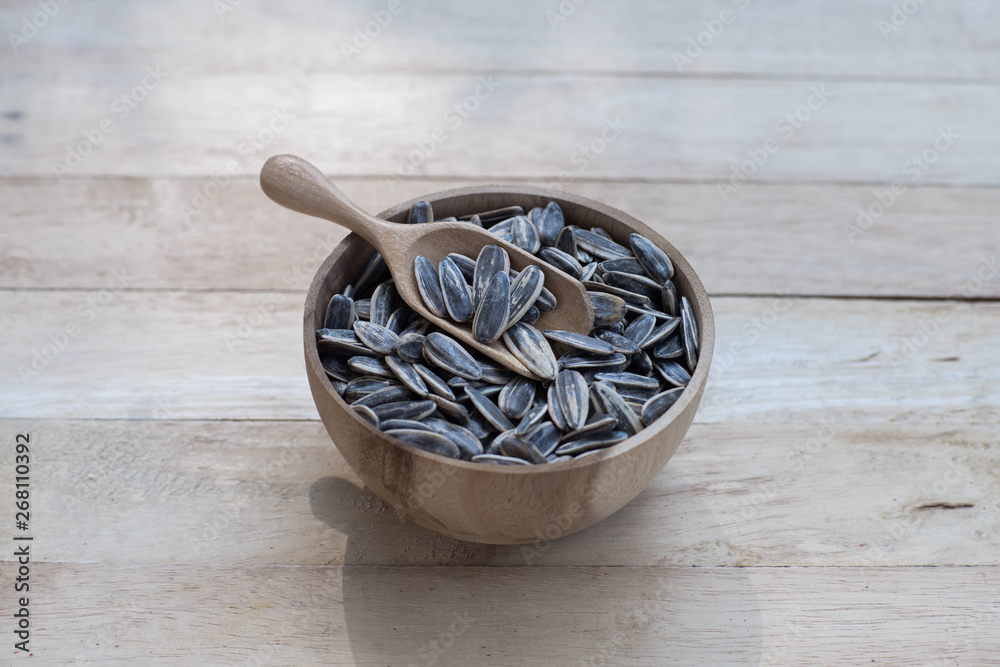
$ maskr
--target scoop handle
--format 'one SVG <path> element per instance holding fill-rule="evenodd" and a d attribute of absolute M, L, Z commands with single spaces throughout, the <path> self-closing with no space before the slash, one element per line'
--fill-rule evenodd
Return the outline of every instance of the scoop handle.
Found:
<path fill-rule="evenodd" d="M 370 215 L 356 205 L 320 171 L 308 161 L 293 155 L 283 154 L 270 157 L 263 166 L 260 176 L 260 186 L 267 196 L 277 203 L 293 211 L 328 220 L 341 225 L 360 236 L 377 248 L 381 247 L 380 241 L 384 234 L 391 233 L 392 224 Z"/>

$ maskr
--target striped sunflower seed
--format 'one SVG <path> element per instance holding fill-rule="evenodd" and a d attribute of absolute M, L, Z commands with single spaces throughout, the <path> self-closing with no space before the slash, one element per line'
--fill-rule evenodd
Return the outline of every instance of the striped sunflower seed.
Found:
<path fill-rule="evenodd" d="M 510 352 L 534 374 L 544 379 L 555 379 L 558 371 L 558 363 L 548 343 L 543 335 L 531 325 L 523 324 L 518 322 L 513 324 L 502 336 Z"/>
<path fill-rule="evenodd" d="M 469 287 L 464 277 L 454 261 L 446 257 L 439 262 L 438 270 L 442 293 L 447 311 L 452 320 L 459 322 L 465 322 L 473 317 L 473 305 Z"/>
<path fill-rule="evenodd" d="M 407 333 L 400 336 L 397 351 L 400 358 L 410 363 L 417 363 L 423 360 L 422 354 L 425 338 L 425 336 L 417 333 Z"/>
<path fill-rule="evenodd" d="M 510 299 L 508 323 L 515 323 L 535 304 L 544 288 L 544 274 L 538 266 L 530 265 L 520 273 L 510 286 Z"/>
<path fill-rule="evenodd" d="M 591 387 L 590 396 L 596 407 L 602 412 L 608 413 L 616 418 L 620 429 L 624 431 L 629 435 L 634 435 L 643 428 L 639 418 L 631 408 L 627 405 L 625 401 L 615 390 L 612 384 L 602 381 L 596 381 Z"/>
<path fill-rule="evenodd" d="M 510 312 L 511 290 L 508 273 L 500 272 L 493 277 L 477 307 L 473 321 L 473 334 L 478 341 L 484 343 L 492 343 L 500 338 L 507 326 Z"/>
<path fill-rule="evenodd" d="M 458 342 L 446 335 L 438 332 L 432 332 L 426 337 L 423 352 L 426 359 L 432 363 L 454 374 L 470 380 L 479 380 L 482 376 L 482 370 L 478 363 Z"/>
<path fill-rule="evenodd" d="M 674 272 L 673 264 L 666 253 L 645 237 L 634 232 L 630 237 L 630 246 L 636 258 L 650 277 L 660 285 L 673 278 Z"/>
<path fill-rule="evenodd" d="M 423 256 L 417 256 L 414 262 L 415 276 L 419 293 L 424 304 L 435 316 L 444 317 L 448 315 L 437 269 L 429 259 Z"/>
<path fill-rule="evenodd" d="M 559 330 L 544 330 L 543 333 L 549 340 L 566 345 L 575 349 L 598 355 L 609 355 L 615 353 L 615 348 L 611 343 L 592 336 L 587 336 L 574 332 Z"/>
<path fill-rule="evenodd" d="M 476 261 L 473 283 L 473 301 L 474 309 L 478 309 L 490 283 L 498 273 L 510 273 L 510 263 L 508 254 L 502 247 L 490 244 L 482 248 Z"/>
<path fill-rule="evenodd" d="M 326 313 L 324 328 L 331 329 L 348 329 L 352 328 L 355 317 L 354 303 L 353 299 L 340 294 L 336 294 L 330 299 Z"/>
<path fill-rule="evenodd" d="M 626 303 L 622 298 L 612 295 L 599 292 L 587 291 L 595 314 L 594 327 L 611 325 L 622 320 L 625 316 L 626 312 Z"/>
<path fill-rule="evenodd" d="M 391 419 L 408 419 L 421 420 L 433 413 L 436 408 L 436 404 L 432 401 L 428 400 L 423 400 L 417 401 L 409 400 L 383 404 L 378 406 L 372 407 L 373 412 L 378 416 L 380 421 Z"/>
<path fill-rule="evenodd" d="M 378 406 L 412 399 L 412 394 L 409 389 L 400 385 L 394 384 L 369 393 L 351 403 L 351 406 L 362 405 L 373 409 Z"/>
<path fill-rule="evenodd" d="M 563 212 L 559 204 L 553 201 L 548 203 L 545 208 L 541 211 L 537 224 L 540 234 L 542 243 L 547 246 L 555 246 L 558 237 L 565 225 L 565 220 Z"/>
<path fill-rule="evenodd" d="M 408 224 L 416 224 L 432 222 L 434 220 L 433 209 L 431 203 L 427 201 L 418 201 L 411 207 L 408 218 Z"/>
<path fill-rule="evenodd" d="M 684 390 L 683 388 L 675 388 L 657 394 L 648 399 L 642 406 L 641 414 L 641 418 L 644 424 L 648 426 L 665 413 L 677 402 Z"/>
<path fill-rule="evenodd" d="M 513 429 L 514 425 L 495 403 L 494 403 L 479 390 L 470 386 L 465 388 L 466 393 L 476 410 L 496 429 L 502 431 Z"/>
<path fill-rule="evenodd" d="M 392 280 L 381 283 L 376 287 L 371 300 L 371 308 L 370 321 L 375 324 L 382 326 L 386 325 L 391 315 L 399 306 L 401 302 L 397 291 Z"/>
<path fill-rule="evenodd" d="M 386 327 L 360 320 L 354 324 L 354 331 L 358 339 L 368 348 L 381 355 L 393 355 L 398 348 L 399 342 L 398 336 Z"/>
<path fill-rule="evenodd" d="M 427 386 L 420 375 L 416 371 L 412 365 L 396 356 L 386 356 L 385 359 L 386 364 L 399 379 L 402 384 L 416 395 L 422 397 L 427 397 L 429 392 Z"/>
<path fill-rule="evenodd" d="M 589 391 L 586 380 L 579 372 L 572 370 L 564 370 L 559 372 L 555 384 L 555 397 L 566 424 L 568 431 L 578 430 L 583 427 L 586 422 L 589 409 Z"/>
<path fill-rule="evenodd" d="M 385 430 L 386 434 L 426 451 L 455 459 L 461 458 L 461 452 L 458 446 L 449 438 L 433 431 L 410 429 Z"/>
<path fill-rule="evenodd" d="M 531 254 L 537 253 L 541 247 L 541 240 L 536 226 L 525 216 L 518 216 L 512 219 L 511 233 L 513 244 Z"/>
<path fill-rule="evenodd" d="M 560 270 L 568 274 L 579 281 L 582 277 L 583 273 L 583 269 L 579 262 L 573 257 L 553 247 L 546 247 L 538 251 L 538 257 Z"/>

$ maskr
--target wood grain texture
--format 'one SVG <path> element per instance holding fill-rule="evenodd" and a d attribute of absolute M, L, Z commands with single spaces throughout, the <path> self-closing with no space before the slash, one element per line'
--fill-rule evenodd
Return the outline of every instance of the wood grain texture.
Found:
<path fill-rule="evenodd" d="M 527 547 L 472 544 L 437 535 L 410 522 L 379 500 L 347 465 L 318 422 L 155 421 L 157 406 L 135 407 L 133 420 L 0 420 L 4 432 L 29 431 L 37 445 L 36 496 L 41 518 L 34 531 L 44 560 L 114 566 L 201 565 L 223 566 L 281 564 L 292 565 L 575 567 L 582 566 L 663 567 L 1000 565 L 999 432 L 995 427 L 868 425 L 694 425 L 674 456 L 644 492 L 622 510 L 585 531 L 551 542 L 543 535 Z M 0 463 L 12 465 L 11 452 L 3 452 Z M 12 480 L 4 480 L 0 492 L 12 492 Z M 3 516 L 13 521 L 11 507 Z"/>
<path fill-rule="evenodd" d="M 892 22 L 893 0 L 849 0 L 832 5 L 761 0 L 709 0 L 694 8 L 680 4 L 639 2 L 558 4 L 518 0 L 500 5 L 471 7 L 457 0 L 428 4 L 405 0 L 385 28 L 368 28 L 376 37 L 356 54 L 343 51 L 377 12 L 384 12 L 388 3 L 381 0 L 335 5 L 314 0 L 288 4 L 280 13 L 249 3 L 212 5 L 192 0 L 172 3 L 169 9 L 154 5 L 122 6 L 106 0 L 80 8 L 65 6 L 51 25 L 2 65 L 7 69 L 43 70 L 51 67 L 103 69 L 158 63 L 178 69 L 235 71 L 334 70 L 514 70 L 691 75 L 997 78 L 1000 73 L 995 7 L 973 0 L 924 4 L 896 30 L 880 30 L 879 21 Z M 692 63 L 674 61 L 725 9 L 734 17 Z M 15 26 L 38 7 L 28 0 L 8 3 L 0 10 L 2 25 Z"/>
<path fill-rule="evenodd" d="M 114 290 L 95 291 L 0 291 L 0 333 L 13 360 L 0 379 L 0 416 L 34 418 L 124 418 L 136 403 L 161 402 L 168 406 L 171 419 L 315 419 L 317 414 L 307 388 L 302 356 L 301 294 L 284 292 L 138 292 Z M 963 424 L 972 426 L 996 424 L 1000 404 L 997 355 L 993 332 L 1000 324 L 998 304 L 784 298 L 714 298 L 717 332 L 713 371 L 697 419 L 697 423 L 768 424 L 818 423 L 824 417 L 838 423 Z M 57 348 L 68 325 L 78 326 L 61 351 Z M 55 356 L 35 363 L 42 369 L 32 376 L 35 352 Z M 933 391 L 914 391 L 913 387 L 933 387 Z"/>
<path fill-rule="evenodd" d="M 145 664 L 501 665 L 550 664 L 673 665 L 818 664 L 838 655 L 855 664 L 993 664 L 1000 658 L 994 638 L 1000 630 L 999 568 L 409 568 L 248 566 L 135 568 L 53 563 L 35 567 L 40 590 L 74 590 L 89 603 L 85 615 L 44 597 L 38 599 L 37 659 L 58 663 L 68 658 L 113 665 L 141 660 Z M 9 577 L 11 565 L 2 564 L 0 574 Z"/>
<path fill-rule="evenodd" d="M 546 76 L 396 73 L 361 75 L 346 73 L 259 74 L 169 73 L 132 109 L 116 113 L 110 105 L 152 76 L 142 69 L 3 76 L 4 96 L 18 101 L 0 127 L 9 148 L 0 154 L 0 175 L 41 176 L 204 176 L 221 172 L 256 174 L 267 156 L 277 153 L 298 153 L 332 175 L 465 177 L 538 179 L 543 185 L 576 179 L 708 181 L 727 184 L 745 160 L 758 159 L 744 170 L 756 181 L 831 181 L 996 186 L 1000 179 L 993 157 L 1000 149 L 1000 134 L 992 112 L 1000 102 L 1000 87 L 978 83 L 896 83 L 848 81 L 714 80 Z M 95 131 L 102 139 L 78 164 L 66 156 L 80 144 L 88 146 L 87 131 Z M 39 91 L 57 87 L 66 104 L 57 108 Z M 111 132 L 99 133 L 103 118 L 113 125 Z M 803 121 L 787 121 L 786 114 L 799 114 Z M 469 106 L 459 116 L 455 104 Z M 915 163 L 926 150 L 927 162 Z"/>
<path fill-rule="evenodd" d="M 1000 189 L 914 187 L 861 235 L 850 239 L 844 226 L 857 224 L 858 210 L 876 201 L 872 186 L 750 184 L 724 202 L 713 185 L 690 183 L 645 184 L 577 181 L 558 185 L 561 189 L 606 203 L 640 219 L 672 243 L 692 262 L 710 293 L 860 296 L 966 297 L 962 291 L 984 263 L 1000 253 L 1000 234 L 996 232 L 995 212 L 1000 209 Z M 346 234 L 340 227 L 275 207 L 262 194 L 254 176 L 233 180 L 197 212 L 192 201 L 212 185 L 212 180 L 99 178 L 57 182 L 46 179 L 0 179 L 0 196 L 5 204 L 4 236 L 0 241 L 0 287 L 102 289 L 114 268 L 126 269 L 133 289 L 304 291 L 321 261 Z M 400 181 L 392 190 L 380 179 L 342 180 L 343 190 L 365 210 L 380 211 L 410 198 L 469 184 L 463 181 L 416 179 Z M 1000 298 L 1000 279 L 972 283 L 969 297 Z M 182 205 L 192 210 L 189 218 L 181 214 Z"/>

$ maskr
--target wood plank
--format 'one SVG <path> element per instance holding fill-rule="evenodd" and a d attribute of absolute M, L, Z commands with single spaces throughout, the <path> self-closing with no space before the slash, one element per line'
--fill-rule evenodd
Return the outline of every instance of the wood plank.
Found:
<path fill-rule="evenodd" d="M 388 2 L 371 0 L 341 6 L 317 1 L 292 3 L 276 13 L 249 3 L 206 3 L 188 0 L 170 6 L 142 5 L 124 8 L 110 1 L 88 3 L 86 9 L 67 6 L 14 57 L 4 61 L 4 68 L 42 69 L 143 67 L 151 62 L 186 69 L 222 68 L 231 71 L 267 71 L 353 69 L 482 70 L 515 69 L 644 73 L 665 75 L 716 74 L 807 76 L 1000 77 L 1000 63 L 995 15 L 991 5 L 971 0 L 921 4 L 912 17 L 900 13 L 898 30 L 880 28 L 878 21 L 893 22 L 893 0 L 849 0 L 829 6 L 761 0 L 717 0 L 701 3 L 696 10 L 671 3 L 648 3 L 632 0 L 615 3 L 536 3 L 524 0 L 473 8 L 456 0 L 437 2 L 432 7 L 406 0 L 383 28 L 368 27 L 375 38 L 349 58 L 343 49 Z M 1 24 L 17 29 L 38 7 L 26 1 L 6 3 L 0 11 Z M 705 47 L 691 63 L 677 60 L 701 34 Z M 729 25 L 716 23 L 724 9 L 732 12 Z M 706 32 L 705 22 L 714 22 L 717 38 Z"/>
<path fill-rule="evenodd" d="M 675 566 L 679 567 L 999 565 L 1000 483 L 998 479 L 1000 429 L 962 426 L 695 425 L 667 468 L 628 507 L 586 531 L 552 542 L 544 536 L 526 547 L 471 544 L 446 538 L 409 523 L 365 488 L 316 422 L 200 422 L 148 421 L 138 408 L 133 421 L 0 421 L 4 433 L 29 432 L 36 452 L 32 472 L 35 519 L 32 532 L 46 560 L 120 565 L 200 563 L 224 566 L 269 563 L 293 565 L 581 567 Z M 0 463 L 13 467 L 13 451 L 0 453 Z M 0 493 L 13 494 L 13 479 L 0 483 Z M 12 505 L 4 516 L 14 522 Z M 152 404 L 147 416 L 158 417 Z"/>
<path fill-rule="evenodd" d="M 0 156 L 0 175 L 53 175 L 204 176 L 226 170 L 229 162 L 238 173 L 256 174 L 267 155 L 285 152 L 301 154 L 329 173 L 344 175 L 523 178 L 555 183 L 582 178 L 727 182 L 753 154 L 763 166 L 748 162 L 749 180 L 891 182 L 967 185 L 1000 185 L 994 157 L 1000 150 L 1000 133 L 992 112 L 1000 102 L 1000 86 L 979 84 L 686 79 L 497 75 L 490 84 L 476 74 L 299 74 L 290 80 L 286 74 L 170 73 L 132 110 L 111 106 L 149 76 L 143 69 L 3 75 L 4 96 L 18 102 L 0 122 L 0 133 L 7 135 L 7 149 Z M 797 129 L 783 119 L 787 113 L 809 118 Z M 59 89 L 62 103 L 55 106 L 44 90 Z M 458 103 L 473 109 L 464 120 L 452 108 Z M 930 164 L 907 164 L 926 150 Z M 89 154 L 78 161 L 67 156 L 78 148 Z"/>
<path fill-rule="evenodd" d="M 0 291 L 0 331 L 13 360 L 0 382 L 0 417 L 45 418 L 125 418 L 139 405 L 163 402 L 174 419 L 314 419 L 316 415 L 305 377 L 301 343 L 301 305 L 298 294 L 285 292 L 153 292 L 110 290 L 94 291 Z M 835 422 L 990 425 L 997 422 L 1000 388 L 994 331 L 1000 326 L 1000 304 L 768 298 L 716 298 L 717 345 L 711 379 L 697 419 L 699 423 L 817 424 L 824 417 Z M 934 387 L 934 391 L 914 391 L 914 387 Z"/>
<path fill-rule="evenodd" d="M 145 664 L 195 665 L 212 664 L 514 665 L 545 664 L 674 665 L 711 664 L 825 664 L 835 655 L 855 664 L 994 664 L 1000 657 L 995 640 L 1000 628 L 999 568 L 403 568 L 262 566 L 111 568 L 101 565 L 36 564 L 31 573 L 36 587 L 33 656 L 50 664 L 64 664 L 76 658 L 105 665 L 140 660 Z M 4 563 L 0 573 L 9 578 L 13 567 Z"/>
<path fill-rule="evenodd" d="M 648 223 L 685 253 L 712 294 L 768 294 L 947 297 L 976 277 L 983 260 L 1000 255 L 1000 234 L 996 234 L 995 213 L 1000 207 L 1000 189 L 915 187 L 904 195 L 866 230 L 854 234 L 859 209 L 876 201 L 871 187 L 755 184 L 744 187 L 737 196 L 723 202 L 713 185 L 693 183 L 646 184 L 579 181 L 566 184 L 566 190 L 614 205 Z M 326 222 L 291 213 L 264 198 L 254 178 L 235 179 L 188 221 L 178 211 L 211 184 L 211 180 L 163 179 L 0 180 L 0 196 L 6 204 L 5 237 L 0 238 L 0 287 L 101 289 L 107 285 L 109 271 L 123 267 L 132 277 L 130 288 L 304 290 L 321 258 L 343 237 L 343 230 Z M 403 181 L 392 191 L 377 179 L 341 180 L 342 188 L 363 207 L 375 213 L 410 197 L 466 185 L 467 181 L 415 179 Z M 1000 280 L 993 279 L 965 292 L 975 298 L 1000 298 Z"/>

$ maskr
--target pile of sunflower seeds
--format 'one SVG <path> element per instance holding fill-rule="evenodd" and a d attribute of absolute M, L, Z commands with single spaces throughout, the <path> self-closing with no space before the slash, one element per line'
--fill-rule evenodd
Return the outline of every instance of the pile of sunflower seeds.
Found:
<path fill-rule="evenodd" d="M 476 259 L 451 253 L 436 266 L 422 257 L 414 265 L 423 301 L 432 312 L 459 322 L 471 321 L 477 339 L 491 342 L 502 337 L 512 352 L 543 381 L 527 379 L 462 346 L 402 303 L 380 254 L 376 253 L 354 283 L 330 299 L 323 328 L 317 332 L 320 360 L 336 391 L 358 414 L 387 434 L 430 452 L 477 462 L 522 465 L 558 462 L 600 451 L 633 435 L 668 411 L 689 383 L 698 359 L 698 328 L 688 298 L 679 295 L 672 281 L 674 269 L 667 255 L 642 235 L 631 234 L 628 247 L 616 243 L 604 229 L 568 226 L 557 202 L 525 212 L 519 205 L 462 217 L 463 221 L 480 226 L 584 282 L 595 310 L 594 329 L 586 336 L 567 331 L 539 330 L 533 326 L 541 314 L 558 305 L 543 284 L 543 273 L 534 265 L 519 273 L 510 269 L 506 252 L 499 246 L 486 246 Z M 410 210 L 409 223 L 434 221 L 431 203 L 419 202 Z"/>

